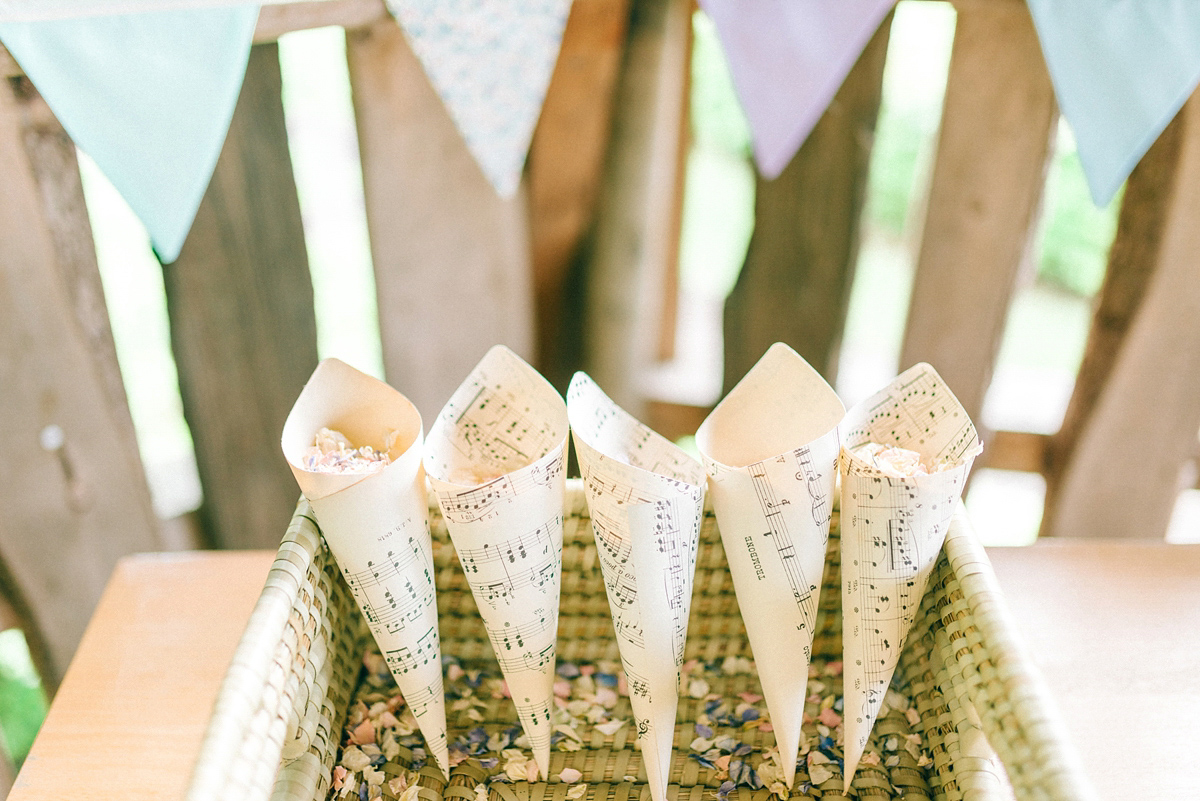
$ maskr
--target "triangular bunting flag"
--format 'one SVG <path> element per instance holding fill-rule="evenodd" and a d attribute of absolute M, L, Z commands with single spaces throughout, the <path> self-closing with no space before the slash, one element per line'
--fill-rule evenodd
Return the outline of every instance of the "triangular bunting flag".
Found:
<path fill-rule="evenodd" d="M 751 128 L 755 157 L 760 173 L 769 180 L 778 177 L 810 133 L 895 0 L 859 0 L 855 2 L 833 2 L 817 0 L 700 0 L 700 4 L 713 20 L 726 55 L 734 85 Z"/>
<path fill-rule="evenodd" d="M 388 0 L 388 5 L 401 24 L 412 47 L 485 176 L 503 198 L 515 195 L 524 163 L 558 55 L 571 0 L 495 0 L 483 4 L 474 0 Z"/>
<path fill-rule="evenodd" d="M 1163 0 L 1156 2 L 1081 2 L 1077 0 L 1028 0 L 1061 110 L 1073 131 L 1094 202 L 1101 207 L 1109 202 L 1134 167 L 1191 94 L 1200 79 L 1200 4 L 1190 0 Z"/>
<path fill-rule="evenodd" d="M 221 8 L 203 8 L 44 21 L 0 23 L 0 39 L 20 65 L 78 146 L 90 155 L 144 223 L 161 260 L 167 264 L 178 256 L 215 166 L 238 98 L 258 13 L 258 4 Z"/>

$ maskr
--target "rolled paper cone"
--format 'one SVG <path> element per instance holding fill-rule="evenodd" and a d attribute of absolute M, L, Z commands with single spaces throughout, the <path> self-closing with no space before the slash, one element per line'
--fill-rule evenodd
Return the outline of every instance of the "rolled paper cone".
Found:
<path fill-rule="evenodd" d="M 427 495 L 421 459 L 423 434 L 420 415 L 408 399 L 389 386 L 337 360 L 329 359 L 320 362 L 285 422 L 282 448 L 301 489 L 310 503 L 323 537 L 335 558 L 407 705 L 412 711 L 435 761 L 448 777 L 449 768 L 443 684 Z M 357 446 L 370 445 L 389 454 L 390 464 L 366 475 L 323 473 L 306 469 L 304 458 L 321 428 L 337 429 Z"/>
<path fill-rule="evenodd" d="M 843 601 L 844 729 L 844 783 L 848 791 L 918 609 L 973 461 L 982 448 L 975 429 L 964 409 L 931 366 L 921 363 L 904 372 L 882 390 L 851 409 L 841 426 L 841 574 Z M 890 476 L 851 451 L 869 442 L 916 451 L 929 469 L 946 464 L 946 470 L 908 476 Z"/>
<path fill-rule="evenodd" d="M 685 645 L 703 503 L 704 469 L 699 462 L 619 408 L 584 373 L 576 373 L 568 390 L 568 412 L 619 649 L 630 690 L 630 700 L 653 801 L 665 801 L 671 760 L 680 677 Z"/>
<path fill-rule="evenodd" d="M 499 346 L 492 348 L 448 401 L 431 429 L 426 445 L 425 465 L 458 556 L 543 778 L 549 777 L 557 627 L 562 559 L 562 536 L 565 483 L 564 463 L 569 429 L 566 406 L 560 395 L 540 374 L 509 349 Z"/>
<path fill-rule="evenodd" d="M 786 786 L 792 787 L 802 731 L 808 672 L 829 532 L 839 453 L 838 425 L 846 412 L 839 398 L 819 374 L 790 347 L 777 342 L 703 422 L 695 437 L 708 475 L 708 487 L 778 747 Z"/>

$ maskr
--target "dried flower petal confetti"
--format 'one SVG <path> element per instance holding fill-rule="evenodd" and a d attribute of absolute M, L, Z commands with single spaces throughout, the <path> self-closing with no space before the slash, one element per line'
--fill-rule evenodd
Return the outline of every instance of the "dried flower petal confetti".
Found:
<path fill-rule="evenodd" d="M 588 788 L 588 784 L 577 784 L 568 789 L 567 794 L 567 798 L 576 801 L 585 797 Z"/>
<path fill-rule="evenodd" d="M 576 783 L 582 778 L 582 774 L 579 770 L 572 768 L 566 768 L 560 772 L 559 777 L 560 781 L 570 784 Z"/>

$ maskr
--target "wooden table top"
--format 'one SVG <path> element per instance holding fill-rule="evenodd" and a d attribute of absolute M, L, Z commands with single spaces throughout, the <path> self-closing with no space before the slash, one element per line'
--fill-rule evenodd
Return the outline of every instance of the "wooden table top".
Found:
<path fill-rule="evenodd" d="M 1101 798 L 1196 799 L 1200 792 L 1200 634 L 1200 547 L 1133 542 L 1047 541 L 1029 548 L 992 549 L 989 553 L 1034 661 L 1040 666 Z M 71 798 L 83 801 L 183 798 L 216 692 L 274 557 L 270 552 L 230 552 L 137 556 L 119 563 L 11 794 L 12 801 Z"/>

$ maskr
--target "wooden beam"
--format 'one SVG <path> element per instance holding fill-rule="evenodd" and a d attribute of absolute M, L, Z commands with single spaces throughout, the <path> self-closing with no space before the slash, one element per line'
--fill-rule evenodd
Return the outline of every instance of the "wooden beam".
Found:
<path fill-rule="evenodd" d="M 533 139 L 528 161 L 530 246 L 532 257 L 537 333 L 537 367 L 553 381 L 564 383 L 576 366 L 564 337 L 569 329 L 567 291 L 568 274 L 592 219 L 610 134 L 614 95 L 629 18 L 630 0 L 574 0 L 564 34 L 562 47 Z"/>
<path fill-rule="evenodd" d="M 316 0 L 312 2 L 293 2 L 263 5 L 260 10 L 254 36 L 254 43 L 267 43 L 276 41 L 280 36 L 297 31 L 332 26 L 351 28 L 364 27 L 390 17 L 383 0 Z"/>
<path fill-rule="evenodd" d="M 1042 532 L 1059 536 L 1164 537 L 1179 489 L 1183 465 L 1196 454 L 1200 415 L 1200 272 L 1195 266 L 1200 247 L 1200 98 L 1194 94 L 1129 177 L 1108 267 L 1085 354 L 1062 429 L 1055 439 Z"/>
<path fill-rule="evenodd" d="M 1001 430 L 992 432 L 988 436 L 983 454 L 977 464 L 977 468 L 986 468 L 1027 472 L 1046 473 L 1051 438 L 1047 435 L 1034 433 Z"/>
<path fill-rule="evenodd" d="M 388 21 L 347 33 L 347 54 L 357 120 L 368 222 L 375 272 L 385 368 L 388 380 L 416 403 L 428 427 L 458 384 L 491 345 L 502 342 L 526 358 L 533 358 L 532 282 L 529 258 L 525 192 L 508 201 L 498 197 L 480 170 L 396 23 Z"/>
<path fill-rule="evenodd" d="M 0 589 L 20 615 L 46 688 L 53 692 L 76 647 L 110 572 L 121 555 L 162 547 L 117 364 L 73 144 L 27 79 L 17 78 L 0 83 L 0 281 L 0 441 L 5 442 L 0 477 Z"/>
<path fill-rule="evenodd" d="M 759 176 L 756 181 L 755 226 L 741 273 L 726 303 L 724 315 L 724 391 L 729 391 L 773 343 L 781 341 L 792 346 L 832 383 L 836 373 L 836 353 L 846 318 L 859 242 L 860 223 L 875 128 L 882 91 L 882 80 L 891 23 L 889 14 L 866 47 L 830 105 L 791 162 L 773 182 Z"/>
<path fill-rule="evenodd" d="M 973 419 L 978 422 L 1002 338 L 1014 286 L 1038 215 L 1057 117 L 1053 90 L 1029 11 L 1023 4 L 995 3 L 967 5 L 959 9 L 938 147 L 901 360 L 902 366 L 927 360 L 940 372 Z"/>
<path fill-rule="evenodd" d="M 690 69 L 692 0 L 636 0 L 617 93 L 616 114 L 600 197 L 586 290 L 585 366 L 598 383 L 620 404 L 638 416 L 645 407 L 638 384 L 640 374 L 657 360 L 667 271 L 676 271 L 679 234 L 678 199 L 683 141 L 679 123 L 687 103 L 686 90 Z"/>
<path fill-rule="evenodd" d="M 178 260 L 164 267 L 172 339 L 186 416 L 191 428 L 204 495 L 201 517 L 210 539 L 222 547 L 276 547 L 300 494 L 280 452 L 279 438 L 286 415 L 317 362 L 315 317 L 302 222 L 290 160 L 282 105 L 278 45 L 254 45 L 229 132 L 214 174 Z"/>

